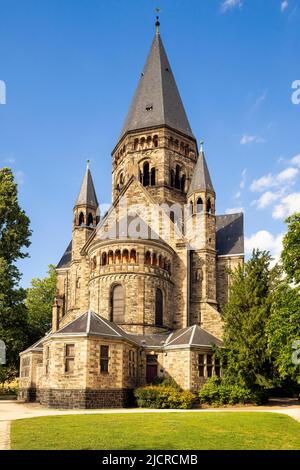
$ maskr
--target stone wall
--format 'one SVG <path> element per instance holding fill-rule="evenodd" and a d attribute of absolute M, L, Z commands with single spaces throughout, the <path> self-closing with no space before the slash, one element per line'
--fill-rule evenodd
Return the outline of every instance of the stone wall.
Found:
<path fill-rule="evenodd" d="M 124 137 L 117 145 L 112 154 L 113 163 L 112 184 L 112 193 L 113 201 L 118 195 L 120 190 L 130 177 L 135 176 L 138 180 L 143 170 L 143 166 L 145 162 L 149 162 L 150 169 L 155 168 L 156 178 L 155 190 L 149 186 L 150 191 L 157 203 L 166 202 L 173 204 L 175 202 L 185 204 L 185 195 L 191 181 L 197 157 L 197 149 L 196 142 L 192 139 L 166 128 L 160 128 L 151 130 L 131 133 Z M 172 188 L 171 189 L 170 170 L 176 171 L 177 164 L 180 168 L 180 177 L 185 176 L 185 183 L 182 191 Z"/>
<path fill-rule="evenodd" d="M 42 389 L 37 392 L 38 401 L 43 405 L 51 408 L 76 409 L 86 408 L 89 409 L 114 408 L 121 408 L 131 406 L 133 406 L 134 402 L 133 391 L 126 389 L 119 389 L 114 389 L 103 390 L 93 389 Z"/>

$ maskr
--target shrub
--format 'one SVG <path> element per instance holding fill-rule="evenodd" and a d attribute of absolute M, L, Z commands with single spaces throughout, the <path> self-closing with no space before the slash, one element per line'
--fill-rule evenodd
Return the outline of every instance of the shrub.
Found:
<path fill-rule="evenodd" d="M 172 377 L 156 377 L 153 381 L 151 385 L 153 385 L 163 387 L 171 387 L 179 391 L 182 391 L 182 389 Z"/>
<path fill-rule="evenodd" d="M 138 407 L 147 408 L 170 409 L 187 409 L 191 408 L 194 401 L 195 397 L 191 392 L 187 391 L 182 391 L 178 390 L 173 387 L 169 386 L 161 386 L 151 385 L 149 386 L 137 388 L 134 392 L 137 402 Z"/>
<path fill-rule="evenodd" d="M 6 382 L 0 385 L 0 396 L 11 395 L 17 395 L 18 393 L 18 381 L 17 379 L 15 380 L 10 382 Z"/>
<path fill-rule="evenodd" d="M 253 391 L 240 385 L 229 383 L 217 377 L 213 377 L 207 381 L 199 392 L 200 403 L 204 403 L 216 406 L 224 405 L 245 404 L 251 403 L 256 404 L 260 404 L 264 402 L 266 398 L 266 392 L 258 390 L 259 391 Z"/>

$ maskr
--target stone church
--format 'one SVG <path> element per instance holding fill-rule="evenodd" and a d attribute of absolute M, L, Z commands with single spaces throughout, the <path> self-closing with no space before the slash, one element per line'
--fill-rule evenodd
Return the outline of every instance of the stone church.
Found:
<path fill-rule="evenodd" d="M 52 328 L 45 337 L 20 354 L 20 399 L 39 402 L 50 407 L 79 408 L 123 407 L 132 403 L 133 390 L 138 386 L 153 382 L 158 377 L 171 377 L 184 389 L 196 392 L 207 378 L 221 373 L 221 365 L 212 353 L 212 345 L 222 345 L 222 328 L 221 307 L 227 302 L 230 279 L 229 271 L 244 261 L 243 214 L 216 215 L 216 196 L 201 142 L 199 148 L 189 123 L 161 38 L 157 19 L 155 36 L 144 68 L 118 141 L 112 152 L 112 205 L 106 214 L 100 214 L 98 200 L 90 169 L 88 164 L 73 210 L 72 239 L 57 266 L 57 293 L 53 309 Z"/>

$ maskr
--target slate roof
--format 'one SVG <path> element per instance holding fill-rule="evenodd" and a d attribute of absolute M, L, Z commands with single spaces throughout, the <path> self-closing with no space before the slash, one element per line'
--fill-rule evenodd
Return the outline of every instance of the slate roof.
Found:
<path fill-rule="evenodd" d="M 67 268 L 70 266 L 72 251 L 72 241 L 71 241 L 65 251 L 61 259 L 56 267 L 58 269 L 62 269 Z"/>
<path fill-rule="evenodd" d="M 191 183 L 188 192 L 188 196 L 195 191 L 204 191 L 209 190 L 214 192 L 214 188 L 211 179 L 205 157 L 204 152 L 200 152 L 193 175 Z"/>
<path fill-rule="evenodd" d="M 61 336 L 98 336 L 110 339 L 124 339 L 141 347 L 152 349 L 170 349 L 186 347 L 209 347 L 213 344 L 223 346 L 220 340 L 196 325 L 172 332 L 168 332 L 160 334 L 145 335 L 131 334 L 126 332 L 119 326 L 115 323 L 111 322 L 97 314 L 89 310 L 56 332 L 52 334 L 52 337 Z"/>
<path fill-rule="evenodd" d="M 197 325 L 194 325 L 181 330 L 176 331 L 169 336 L 164 349 L 171 349 L 175 347 L 191 346 L 200 347 L 198 346 L 208 347 L 213 344 L 215 345 L 222 346 L 222 341 L 211 334 Z"/>
<path fill-rule="evenodd" d="M 82 183 L 78 196 L 76 201 L 75 206 L 80 205 L 87 205 L 91 206 L 95 208 L 98 208 L 98 202 L 91 173 L 89 168 L 87 167 Z"/>
<path fill-rule="evenodd" d="M 193 325 L 173 332 L 167 332 L 162 334 L 142 335 L 138 335 L 130 334 L 129 336 L 132 338 L 142 346 L 149 349 L 170 349 L 188 347 L 194 346 L 195 347 L 210 347 L 212 344 L 222 346 L 222 341 L 209 333 L 197 325 Z"/>
<path fill-rule="evenodd" d="M 243 213 L 238 213 L 236 214 L 220 215 L 216 217 L 216 237 L 217 253 L 220 257 L 220 255 L 227 255 L 244 254 L 244 217 Z"/>
<path fill-rule="evenodd" d="M 106 239 L 115 239 L 120 240 L 128 238 L 136 238 L 140 239 L 145 240 L 157 240 L 165 243 L 164 241 L 154 229 L 144 220 L 137 214 L 133 214 L 114 221 L 109 222 L 108 227 L 108 232 L 104 233 Z M 136 231 L 136 237 L 134 235 Z"/>
<path fill-rule="evenodd" d="M 25 350 L 20 353 L 21 354 L 23 354 L 32 351 L 38 352 L 42 352 L 43 350 L 43 342 L 46 338 L 48 336 L 45 336 L 29 347 Z"/>
<path fill-rule="evenodd" d="M 157 126 L 166 125 L 187 135 L 194 138 L 171 68 L 159 32 L 157 31 L 154 38 L 143 72 L 141 76 L 127 116 L 121 133 L 121 137 L 129 131 Z"/>
<path fill-rule="evenodd" d="M 52 336 L 63 336 L 67 335 L 72 336 L 99 336 L 107 338 L 122 339 L 126 339 L 132 342 L 134 342 L 130 335 L 128 334 L 121 328 L 116 324 L 107 320 L 99 315 L 90 310 L 89 310 L 62 328 L 55 332 Z"/>

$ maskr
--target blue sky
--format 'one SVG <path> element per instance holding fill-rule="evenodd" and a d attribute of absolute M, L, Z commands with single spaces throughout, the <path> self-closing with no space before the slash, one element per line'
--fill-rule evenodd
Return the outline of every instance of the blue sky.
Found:
<path fill-rule="evenodd" d="M 299 138 L 300 106 L 291 103 L 292 83 L 300 78 L 300 0 L 295 0 L 154 0 L 0 0 L 1 27 L 0 32 L 0 80 L 6 81 L 7 103 L 0 106 L 0 166 L 10 166 L 14 170 L 19 186 L 21 204 L 31 219 L 33 232 L 30 258 L 19 263 L 23 274 L 22 285 L 28 286 L 32 277 L 43 276 L 49 263 L 57 263 L 71 237 L 72 209 L 84 173 L 86 160 L 90 159 L 99 201 L 109 204 L 111 197 L 111 152 L 114 148 L 154 34 L 154 9 L 158 4 L 161 9 L 161 34 L 194 133 L 198 140 L 204 138 L 206 156 L 217 195 L 217 213 L 243 208 L 245 212 L 246 246 L 248 251 L 254 246 L 270 249 L 278 256 L 286 215 L 300 208 L 300 143 Z"/>

